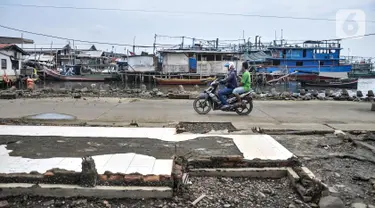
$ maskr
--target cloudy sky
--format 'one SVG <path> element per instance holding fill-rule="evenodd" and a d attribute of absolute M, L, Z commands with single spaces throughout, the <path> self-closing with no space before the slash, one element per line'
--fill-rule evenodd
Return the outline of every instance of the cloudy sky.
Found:
<path fill-rule="evenodd" d="M 335 19 L 338 11 L 342 9 L 359 9 L 365 13 L 367 21 L 364 26 L 367 33 L 375 33 L 375 0 L 290 0 L 286 1 L 274 0 L 237 0 L 233 1 L 213 0 L 193 0 L 187 1 L 165 0 L 78 0 L 0 0 L 0 25 L 8 26 L 29 31 L 83 40 L 132 44 L 135 36 L 136 45 L 152 45 L 154 40 L 154 34 L 158 34 L 174 36 L 187 36 L 208 39 L 237 39 L 242 38 L 244 30 L 246 39 L 254 40 L 255 35 L 261 35 L 263 41 L 273 41 L 276 31 L 279 38 L 282 28 L 285 39 L 294 40 L 300 40 L 313 39 L 318 40 L 336 38 L 336 21 L 297 20 L 289 19 L 222 15 L 192 14 L 188 12 L 208 12 L 238 14 L 247 14 L 302 17 L 329 19 Z M 344 40 L 342 44 L 344 49 L 343 54 L 371 57 L 375 57 L 375 35 L 360 39 Z M 58 6 L 104 8 L 112 8 L 133 10 L 166 11 L 162 13 L 110 11 L 66 9 L 38 8 L 11 6 L 5 4 L 51 5 Z M 54 47 L 64 45 L 66 41 L 53 39 L 24 33 L 25 38 L 33 39 L 39 47 L 48 47 L 53 40 Z M 21 36 L 20 32 L 0 28 L 0 34 L 6 36 Z M 112 45 L 97 45 L 98 49 L 111 50 Z M 160 38 L 157 42 L 170 43 L 172 39 Z M 80 48 L 90 47 L 86 44 L 74 43 Z M 117 46 L 114 50 L 124 52 L 124 47 Z"/>

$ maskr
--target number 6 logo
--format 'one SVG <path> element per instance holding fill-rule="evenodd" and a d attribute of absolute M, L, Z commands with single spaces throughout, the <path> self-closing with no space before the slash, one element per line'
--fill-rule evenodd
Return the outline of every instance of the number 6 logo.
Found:
<path fill-rule="evenodd" d="M 365 20 L 366 22 L 366 16 L 363 10 L 339 10 L 336 14 L 336 36 L 339 38 L 344 38 L 354 36 L 361 36 L 365 35 L 366 25 Z M 357 37 L 360 38 L 362 37 Z"/>

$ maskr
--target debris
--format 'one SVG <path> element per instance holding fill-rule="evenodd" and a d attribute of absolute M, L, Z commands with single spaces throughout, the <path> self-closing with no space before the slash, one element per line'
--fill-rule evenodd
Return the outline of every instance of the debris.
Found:
<path fill-rule="evenodd" d="M 346 132 L 345 134 L 342 130 L 335 130 L 334 133 L 334 135 L 340 138 L 342 138 L 346 136 Z"/>
<path fill-rule="evenodd" d="M 78 93 L 74 93 L 73 96 L 74 99 L 79 99 L 83 96 L 82 95 Z"/>
<path fill-rule="evenodd" d="M 139 126 L 137 122 L 132 120 L 130 124 L 130 126 L 134 126 L 139 127 Z"/>
<path fill-rule="evenodd" d="M 97 171 L 95 165 L 94 159 L 90 156 L 82 158 L 82 170 L 80 178 L 80 185 L 86 187 L 92 187 L 96 186 L 97 178 Z"/>
<path fill-rule="evenodd" d="M 265 197 L 267 196 L 263 193 L 259 191 L 260 192 L 258 192 L 261 197 Z"/>
<path fill-rule="evenodd" d="M 111 208 L 111 204 L 106 200 L 105 200 L 101 203 L 104 203 L 102 204 L 106 206 L 104 207 Z"/>
<path fill-rule="evenodd" d="M 8 201 L 6 200 L 2 200 L 4 201 L 0 201 L 0 208 L 6 208 L 10 207 Z"/>
<path fill-rule="evenodd" d="M 184 85 L 179 85 L 178 88 L 179 92 L 185 92 L 185 90 L 183 86 Z"/>
<path fill-rule="evenodd" d="M 367 204 L 365 204 L 357 202 L 358 203 L 353 203 L 351 204 L 351 208 L 367 208 Z"/>
<path fill-rule="evenodd" d="M 193 204 L 191 205 L 195 205 L 194 206 L 198 203 L 204 198 L 207 196 L 204 194 L 203 194 L 191 203 Z"/>
<path fill-rule="evenodd" d="M 74 206 L 79 205 L 87 204 L 87 199 L 80 199 L 72 201 L 72 205 Z"/>
<path fill-rule="evenodd" d="M 298 208 L 293 204 L 289 204 L 288 208 Z"/>
<path fill-rule="evenodd" d="M 263 134 L 264 132 L 264 130 L 262 128 L 258 127 L 253 127 L 252 130 L 254 133 L 258 133 Z"/>
<path fill-rule="evenodd" d="M 50 201 L 43 202 L 43 206 L 50 206 L 54 204 L 55 202 L 55 200 L 48 200 Z"/>
<path fill-rule="evenodd" d="M 375 135 L 373 133 L 369 132 L 367 132 L 363 139 L 363 140 L 367 141 L 365 140 L 370 140 L 375 141 Z"/>
<path fill-rule="evenodd" d="M 353 143 L 358 146 L 362 146 L 361 147 L 369 150 L 373 153 L 375 154 L 375 146 L 373 146 L 364 142 L 358 141 L 353 140 Z"/>
<path fill-rule="evenodd" d="M 322 208 L 345 208 L 345 206 L 343 202 L 340 198 L 332 196 L 325 196 L 327 197 L 322 197 L 319 202 L 319 207 Z"/>
<path fill-rule="evenodd" d="M 365 157 L 352 154 L 344 153 L 331 153 L 327 155 L 316 156 L 318 155 L 300 155 L 300 157 L 304 157 L 306 161 L 313 160 L 325 159 L 334 158 L 347 158 L 356 160 L 365 162 L 369 162 L 375 164 L 375 160 L 373 160 L 369 158 L 365 158 Z"/>

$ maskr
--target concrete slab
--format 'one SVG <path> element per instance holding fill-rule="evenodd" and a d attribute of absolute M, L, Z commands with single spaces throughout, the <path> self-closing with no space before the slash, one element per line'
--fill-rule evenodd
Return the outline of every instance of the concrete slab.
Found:
<path fill-rule="evenodd" d="M 345 131 L 375 131 L 375 124 L 371 123 L 360 123 L 342 124 L 336 124 L 328 123 L 329 126 L 335 129 Z M 375 118 L 374 119 L 375 121 Z"/>
<path fill-rule="evenodd" d="M 173 196 L 173 192 L 172 188 L 168 187 L 134 187 L 126 186 L 128 187 L 120 186 L 98 186 L 91 188 L 82 187 L 74 185 L 50 184 L 42 184 L 34 185 L 36 184 L 13 183 L 9 183 L 7 184 L 0 184 L 0 189 L 2 190 L 0 193 L 0 197 L 7 197 L 25 195 L 33 196 L 56 197 L 88 197 L 108 199 L 129 198 L 135 199 L 156 198 L 170 198 Z"/>
<path fill-rule="evenodd" d="M 277 179 L 282 178 L 287 176 L 287 168 L 234 168 L 221 168 L 209 169 L 205 169 L 201 168 L 203 169 L 193 169 L 189 170 L 189 175 L 192 176 L 198 176 L 219 177 L 239 177 L 260 178 L 268 178 Z"/>

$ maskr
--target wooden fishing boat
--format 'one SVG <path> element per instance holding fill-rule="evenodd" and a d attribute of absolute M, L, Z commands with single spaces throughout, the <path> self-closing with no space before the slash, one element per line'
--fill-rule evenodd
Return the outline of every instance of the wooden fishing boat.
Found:
<path fill-rule="evenodd" d="M 100 73 L 85 74 L 75 75 L 65 75 L 61 74 L 57 71 L 51 69 L 47 69 L 45 68 L 43 72 L 44 75 L 45 73 L 46 79 L 48 79 L 58 81 L 67 81 L 72 82 L 70 81 L 83 82 L 102 82 L 117 79 L 118 75 L 117 73 L 104 73 L 106 74 Z"/>
<path fill-rule="evenodd" d="M 340 88 L 353 89 L 357 89 L 358 79 L 339 79 L 341 80 L 330 81 L 326 80 L 314 81 L 305 81 L 301 82 L 302 87 L 313 87 L 332 88 Z"/>
<path fill-rule="evenodd" d="M 216 79 L 215 77 L 203 78 L 193 78 L 189 79 L 183 78 L 160 78 L 154 77 L 154 78 L 159 85 L 204 85 Z"/>

